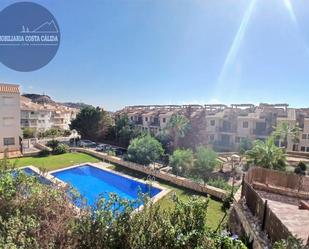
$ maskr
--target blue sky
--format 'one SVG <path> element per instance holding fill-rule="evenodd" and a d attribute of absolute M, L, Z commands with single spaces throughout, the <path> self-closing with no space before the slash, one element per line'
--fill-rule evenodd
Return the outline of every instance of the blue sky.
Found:
<path fill-rule="evenodd" d="M 81 101 L 95 105 L 99 105 L 109 110 L 117 110 L 127 105 L 142 104 L 235 103 L 286 102 L 295 107 L 309 107 L 309 1 L 303 0 L 274 0 L 88 0 L 44 1 L 36 1 L 50 10 L 57 20 L 61 30 L 61 43 L 57 55 L 48 65 L 38 71 L 23 73 L 14 71 L 0 64 L 0 81 L 20 84 L 24 93 L 45 93 L 59 101 Z M 0 9 L 18 1 L 1 0 Z"/>

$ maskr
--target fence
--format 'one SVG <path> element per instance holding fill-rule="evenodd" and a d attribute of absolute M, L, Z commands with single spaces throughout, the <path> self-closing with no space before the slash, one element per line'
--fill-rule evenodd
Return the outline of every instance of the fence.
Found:
<path fill-rule="evenodd" d="M 276 171 L 262 168 L 258 168 L 257 167 L 250 169 L 250 171 L 246 174 L 245 178 L 247 182 L 251 184 L 255 182 L 258 182 L 267 185 L 271 185 L 276 187 L 285 189 L 289 189 L 292 191 L 302 192 L 307 193 L 309 192 L 309 177 L 301 176 L 292 173 Z"/>
<path fill-rule="evenodd" d="M 287 228 L 281 221 L 273 211 L 269 207 L 266 200 L 264 201 L 260 196 L 256 190 L 252 187 L 252 183 L 257 182 L 268 184 L 269 183 L 276 184 L 280 187 L 289 188 L 295 188 L 305 190 L 308 185 L 300 187 L 298 183 L 299 182 L 299 177 L 287 173 L 274 171 L 261 168 L 252 168 L 246 175 L 243 181 L 242 192 L 242 196 L 244 196 L 246 200 L 246 204 L 250 211 L 258 220 L 261 226 L 262 231 L 266 232 L 270 238 L 271 242 L 274 242 L 281 239 L 285 239 L 292 235 Z M 308 180 L 307 178 L 302 180 L 305 182 Z M 295 178 L 297 177 L 298 181 L 297 183 Z M 291 182 L 287 181 L 291 179 Z M 279 180 L 280 177 L 281 183 Z"/>
<path fill-rule="evenodd" d="M 86 153 L 101 159 L 109 161 L 111 163 L 119 165 L 144 174 L 153 176 L 157 178 L 176 185 L 181 187 L 196 191 L 202 193 L 206 193 L 218 199 L 223 200 L 227 197 L 227 192 L 221 189 L 217 188 L 207 185 L 203 185 L 192 181 L 186 178 L 181 177 L 149 167 L 134 163 L 122 160 L 121 158 L 110 156 L 106 154 L 83 148 L 75 148 L 71 150 L 73 150 Z"/>

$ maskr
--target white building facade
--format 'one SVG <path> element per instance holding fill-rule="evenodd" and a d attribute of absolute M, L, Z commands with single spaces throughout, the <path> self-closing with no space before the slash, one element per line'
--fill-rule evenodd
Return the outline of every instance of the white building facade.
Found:
<path fill-rule="evenodd" d="M 20 121 L 20 94 L 18 85 L 8 84 L 4 84 L 0 83 L 0 154 L 6 150 L 10 152 L 20 151 L 21 132 Z"/>

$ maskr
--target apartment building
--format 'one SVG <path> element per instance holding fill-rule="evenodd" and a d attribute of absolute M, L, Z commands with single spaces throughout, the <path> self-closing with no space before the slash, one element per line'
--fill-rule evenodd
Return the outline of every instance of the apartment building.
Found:
<path fill-rule="evenodd" d="M 156 134 L 161 131 L 165 128 L 169 120 L 173 114 L 181 110 L 178 106 L 173 106 L 158 105 L 154 106 L 130 106 L 119 112 L 117 114 L 126 113 L 129 119 L 133 125 L 142 131 L 149 132 L 153 134 Z"/>
<path fill-rule="evenodd" d="M 43 132 L 51 128 L 68 129 L 72 119 L 76 117 L 79 110 L 56 104 L 50 105 L 52 104 L 38 104 L 31 101 L 31 99 L 21 96 L 21 127 L 24 128 L 28 127 L 33 128 L 39 132 Z"/>
<path fill-rule="evenodd" d="M 173 114 L 178 113 L 184 115 L 189 119 L 194 130 L 199 138 L 199 142 L 212 147 L 216 150 L 221 151 L 230 151 L 238 149 L 242 139 L 248 138 L 253 141 L 257 139 L 264 140 L 273 132 L 275 127 L 281 123 L 285 122 L 292 126 L 298 124 L 302 124 L 303 133 L 301 135 L 299 144 L 294 144 L 291 138 L 288 138 L 288 150 L 301 151 L 309 151 L 309 109 L 300 110 L 289 108 L 287 104 L 267 104 L 263 103 L 257 106 L 250 104 L 232 104 L 231 106 L 221 105 L 207 105 L 203 106 L 199 105 L 164 105 L 142 106 L 133 106 L 127 107 L 117 113 L 126 113 L 134 126 L 137 127 L 143 131 L 155 134 L 163 130 L 166 126 Z M 279 145 L 283 146 L 281 140 Z"/>
<path fill-rule="evenodd" d="M 0 83 L 0 154 L 6 149 L 10 152 L 16 152 L 20 151 L 20 139 L 21 135 L 20 124 L 20 94 L 18 85 L 8 84 L 4 84 Z"/>

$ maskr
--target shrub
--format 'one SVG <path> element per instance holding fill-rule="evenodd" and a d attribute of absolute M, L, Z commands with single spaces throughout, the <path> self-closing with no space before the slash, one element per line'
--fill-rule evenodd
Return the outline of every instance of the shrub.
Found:
<path fill-rule="evenodd" d="M 301 239 L 297 239 L 293 237 L 289 237 L 286 239 L 277 241 L 273 246 L 273 249 L 301 249 L 301 248 L 305 249 L 307 247 L 304 247 Z"/>
<path fill-rule="evenodd" d="M 215 179 L 211 179 L 207 181 L 207 184 L 211 186 L 219 188 L 224 190 L 229 191 L 232 189 L 232 186 L 227 183 L 228 182 L 224 180 L 224 179 L 220 177 L 220 178 Z"/>
<path fill-rule="evenodd" d="M 41 184 L 35 177 L 28 176 L 21 171 L 17 170 L 14 176 L 9 172 L 0 172 L 0 248 L 49 248 L 53 249 L 60 248 L 73 248 L 73 241 L 71 233 L 72 229 L 72 223 L 75 219 L 76 211 L 69 203 L 73 200 L 66 193 L 68 191 L 60 186 L 57 188 L 51 188 L 50 186 Z"/>
<path fill-rule="evenodd" d="M 107 153 L 109 156 L 116 156 L 116 154 L 114 150 L 108 150 Z"/>
<path fill-rule="evenodd" d="M 54 148 L 53 153 L 54 154 L 56 155 L 61 154 L 67 153 L 69 151 L 69 147 L 67 145 L 63 144 L 59 144 L 58 146 Z"/>
<path fill-rule="evenodd" d="M 46 146 L 50 147 L 53 151 L 57 146 L 58 146 L 60 142 L 57 140 L 53 140 L 55 139 L 48 141 L 46 144 Z"/>
<path fill-rule="evenodd" d="M 298 167 L 303 171 L 306 171 L 307 169 L 307 167 L 305 163 L 301 161 L 298 163 Z"/>
<path fill-rule="evenodd" d="M 34 138 L 36 134 L 36 130 L 33 128 L 23 128 L 23 138 L 26 139 L 30 138 Z"/>
<path fill-rule="evenodd" d="M 45 157 L 50 155 L 50 151 L 48 149 L 44 149 L 40 151 L 38 155 L 41 157 Z"/>
<path fill-rule="evenodd" d="M 217 154 L 211 149 L 207 148 L 203 146 L 198 146 L 196 150 L 196 155 L 195 153 L 196 158 L 195 163 L 195 169 L 194 169 L 197 176 L 199 178 L 203 179 L 204 183 L 208 180 L 210 174 L 218 165 Z"/>
<path fill-rule="evenodd" d="M 61 133 L 62 136 L 67 137 L 71 135 L 71 131 L 69 130 L 62 130 Z"/>
<path fill-rule="evenodd" d="M 163 155 L 164 151 L 159 141 L 149 135 L 140 135 L 142 136 L 136 138 L 132 140 L 128 148 L 127 153 L 127 159 L 134 162 L 145 165 L 148 165 L 160 159 Z"/>
<path fill-rule="evenodd" d="M 190 175 L 192 171 L 194 163 L 194 158 L 192 150 L 188 149 L 176 149 L 170 157 L 169 161 L 172 168 L 174 174 L 181 175 Z"/>
<path fill-rule="evenodd" d="M 207 227 L 207 216 L 208 200 L 196 198 L 192 198 L 184 202 L 175 197 L 173 200 L 175 204 L 169 211 L 161 209 L 159 205 L 153 205 L 144 195 L 137 201 L 130 201 L 120 198 L 114 194 L 110 194 L 109 198 L 102 198 L 92 207 L 80 205 L 79 213 L 70 203 L 83 202 L 74 191 L 59 186 L 55 188 L 48 185 L 43 185 L 33 177 L 26 175 L 19 170 L 15 176 L 7 171 L 0 171 L 0 248 L 45 248 L 54 249 L 58 248 L 79 249 L 95 249 L 99 248 L 110 249 L 118 248 L 137 249 L 159 249 L 206 248 L 243 249 L 247 248 L 239 240 L 231 238 L 218 232 L 210 231 Z M 133 210 L 142 203 L 146 204 L 142 210 L 132 215 Z"/>

